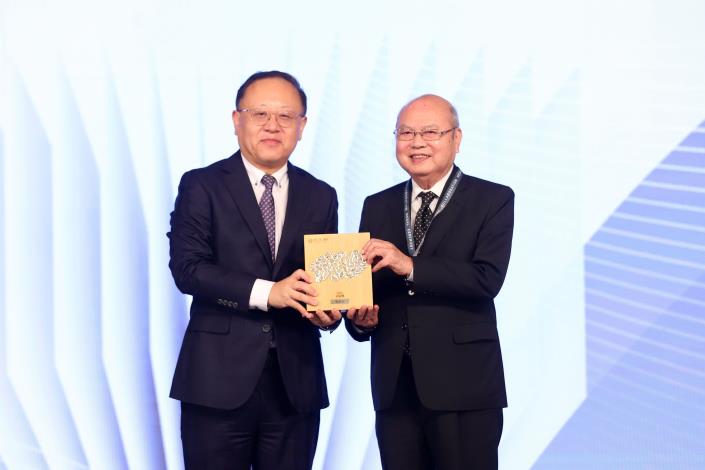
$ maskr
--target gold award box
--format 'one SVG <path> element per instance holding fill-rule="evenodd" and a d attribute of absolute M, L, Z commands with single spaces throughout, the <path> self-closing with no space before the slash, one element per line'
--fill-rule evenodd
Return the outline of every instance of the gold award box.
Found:
<path fill-rule="evenodd" d="M 307 305 L 307 311 L 358 308 L 364 305 L 372 305 L 372 279 L 370 265 L 366 263 L 361 254 L 361 249 L 370 238 L 370 232 L 358 233 L 304 235 L 305 265 L 305 270 L 314 277 L 314 286 L 318 292 L 318 306 Z"/>

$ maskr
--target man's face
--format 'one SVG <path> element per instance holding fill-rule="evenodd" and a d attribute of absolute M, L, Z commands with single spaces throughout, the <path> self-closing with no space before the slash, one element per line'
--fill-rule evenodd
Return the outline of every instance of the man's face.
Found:
<path fill-rule="evenodd" d="M 419 134 L 415 134 L 412 140 L 404 141 L 397 137 L 396 146 L 396 153 L 397 159 L 402 168 L 419 184 L 425 189 L 429 188 L 443 177 L 451 168 L 459 148 L 462 137 L 461 129 L 456 129 L 442 135 L 439 140 L 427 141 Z M 406 131 L 445 131 L 451 129 L 455 126 L 448 102 L 437 96 L 426 96 L 413 101 L 401 110 L 397 120 L 397 134 Z"/>
<path fill-rule="evenodd" d="M 233 122 L 242 154 L 255 166 L 263 171 L 271 173 L 284 165 L 300 140 L 306 123 L 306 117 L 299 117 L 303 110 L 299 95 L 294 86 L 282 79 L 274 77 L 256 81 L 247 88 L 239 105 L 239 109 L 249 111 L 233 111 Z M 263 113 L 269 113 L 269 119 L 264 122 L 258 122 L 257 115 L 262 119 Z M 280 117 L 285 115 L 295 117 L 288 124 Z"/>

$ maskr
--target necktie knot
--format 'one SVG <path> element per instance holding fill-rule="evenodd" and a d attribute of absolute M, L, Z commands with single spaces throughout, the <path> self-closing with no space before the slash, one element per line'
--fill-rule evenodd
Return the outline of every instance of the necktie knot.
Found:
<path fill-rule="evenodd" d="M 270 175 L 266 174 L 262 177 L 261 181 L 264 186 L 265 186 L 266 190 L 271 192 L 272 188 L 276 182 L 276 178 Z"/>
<path fill-rule="evenodd" d="M 422 203 L 421 208 L 429 207 L 432 201 L 437 197 L 436 194 L 430 191 L 426 191 L 428 192 L 422 192 L 418 195 L 421 199 Z"/>

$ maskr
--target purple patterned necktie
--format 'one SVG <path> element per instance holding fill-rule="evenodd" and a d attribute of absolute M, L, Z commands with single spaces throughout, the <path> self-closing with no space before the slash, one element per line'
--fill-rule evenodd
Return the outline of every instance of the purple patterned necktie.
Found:
<path fill-rule="evenodd" d="M 430 206 L 431 202 L 437 197 L 433 192 L 428 191 L 419 193 L 418 197 L 420 197 L 422 201 L 421 205 L 416 215 L 413 230 L 414 246 L 418 247 L 430 225 L 433 215 Z"/>
<path fill-rule="evenodd" d="M 260 200 L 259 205 L 266 230 L 273 261 L 275 258 L 275 210 L 274 201 L 272 193 L 272 187 L 276 183 L 276 179 L 273 176 L 265 174 L 261 180 L 262 184 L 265 186 L 265 190 Z"/>

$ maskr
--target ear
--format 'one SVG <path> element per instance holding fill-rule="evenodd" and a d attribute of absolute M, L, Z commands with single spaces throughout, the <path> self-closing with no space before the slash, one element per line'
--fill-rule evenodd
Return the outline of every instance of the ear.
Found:
<path fill-rule="evenodd" d="M 235 109 L 232 113 L 232 119 L 234 127 L 235 133 L 236 136 L 238 133 L 238 129 L 240 125 L 240 113 L 236 110 Z"/>
<path fill-rule="evenodd" d="M 307 117 L 305 116 L 300 119 L 300 120 L 297 131 L 297 140 L 300 141 L 302 137 L 303 131 L 307 122 Z"/>
<path fill-rule="evenodd" d="M 454 132 L 455 153 L 458 153 L 460 150 L 460 144 L 462 140 L 462 130 L 458 127 Z"/>

